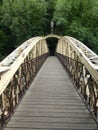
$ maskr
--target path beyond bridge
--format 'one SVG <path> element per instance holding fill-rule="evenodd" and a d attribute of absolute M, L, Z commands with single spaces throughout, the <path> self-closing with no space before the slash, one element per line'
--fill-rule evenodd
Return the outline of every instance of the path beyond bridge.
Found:
<path fill-rule="evenodd" d="M 17 107 L 13 116 L 7 125 L 5 129 L 6 130 L 97 130 L 97 126 L 90 113 L 87 109 L 85 105 L 74 87 L 67 73 L 59 61 L 55 56 L 51 56 L 50 58 L 49 56 L 39 72 L 35 78 L 28 91 L 27 91 L 18 107 Z"/>

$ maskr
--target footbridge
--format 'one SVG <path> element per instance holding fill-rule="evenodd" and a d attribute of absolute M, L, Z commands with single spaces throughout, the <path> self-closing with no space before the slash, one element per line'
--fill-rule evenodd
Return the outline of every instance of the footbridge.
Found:
<path fill-rule="evenodd" d="M 72 37 L 68 36 L 60 36 L 53 34 L 45 36 L 40 36 L 34 37 L 28 40 L 21 45 L 9 55 L 2 61 L 0 63 L 0 129 L 9 130 L 69 130 L 98 130 L 98 120 L 98 57 L 95 53 L 82 43 L 76 39 Z M 58 42 L 54 46 L 54 52 L 52 56 L 50 56 L 52 43 L 46 41 L 50 38 L 55 38 Z"/>

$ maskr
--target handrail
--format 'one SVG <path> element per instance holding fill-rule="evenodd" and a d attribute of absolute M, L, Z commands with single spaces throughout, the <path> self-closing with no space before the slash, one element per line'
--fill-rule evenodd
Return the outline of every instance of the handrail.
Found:
<path fill-rule="evenodd" d="M 2 66 L 4 68 L 8 67 L 9 70 L 5 73 L 4 72 L 1 76 L 0 85 L 0 94 L 2 94 L 2 93 L 5 89 L 6 87 L 9 83 L 15 73 L 18 69 L 20 65 L 24 62 L 25 59 L 28 55 L 32 49 L 38 42 L 43 41 L 43 37 L 35 37 L 27 41 L 20 46 L 8 56 L 2 61 L 0 63 L 0 70 L 2 70 Z M 46 44 L 43 44 L 44 47 L 45 45 L 44 51 L 46 52 L 42 52 L 40 53 L 44 53 L 48 52 L 48 50 L 46 46 Z M 36 58 L 36 54 L 31 54 L 34 55 Z M 34 50 L 33 53 L 35 53 Z"/>
<path fill-rule="evenodd" d="M 98 55 L 95 54 L 95 53 L 82 43 L 76 39 L 68 36 L 64 36 L 59 39 L 57 48 L 56 53 L 57 57 L 59 58 L 61 62 L 68 71 L 69 72 L 71 77 L 74 82 L 75 86 L 76 86 L 78 91 L 83 98 L 84 101 L 88 107 L 93 116 L 97 123 L 98 121 L 98 62 L 97 64 L 98 59 Z"/>
<path fill-rule="evenodd" d="M 65 37 L 61 37 L 58 43 L 57 50 L 57 52 L 69 57 L 73 58 L 73 59 L 77 57 L 77 61 L 78 60 L 82 61 L 80 62 L 83 63 L 91 74 L 92 75 L 93 75 L 97 83 L 98 83 L 98 55 L 97 55 L 91 50 L 81 42 L 74 38 L 67 36 L 63 36 Z"/>
<path fill-rule="evenodd" d="M 0 63 L 0 124 L 2 128 L 4 124 L 13 112 L 26 90 L 30 85 L 30 84 L 34 78 L 42 64 L 43 64 L 48 55 L 48 49 L 45 38 L 46 39 L 52 37 L 59 38 L 57 46 L 56 54 L 59 58 L 62 63 L 70 73 L 75 85 L 76 85 L 78 90 L 82 95 L 87 104 L 88 104 L 92 114 L 95 115 L 96 120 L 97 122 L 98 96 L 98 56 L 92 51 L 82 43 L 76 39 L 68 36 L 64 36 L 60 37 L 60 36 L 53 34 L 51 34 L 44 37 L 35 37 L 30 39 L 25 42 L 14 51 L 2 61 Z"/>
<path fill-rule="evenodd" d="M 15 108 L 19 102 L 23 95 L 30 85 L 31 81 L 32 82 L 38 71 L 44 62 L 48 55 L 48 50 L 46 42 L 44 38 L 42 37 L 36 37 L 32 38 L 27 41 L 20 46 L 8 56 L 0 63 L 0 73 L 1 77 L 0 82 L 0 127 L 2 128 L 5 123 L 5 121 L 7 121 L 13 112 Z"/>
<path fill-rule="evenodd" d="M 44 37 L 45 39 L 50 38 L 55 38 L 60 39 L 60 36 L 55 34 L 50 34 L 48 35 L 47 35 Z"/>
<path fill-rule="evenodd" d="M 64 55 L 60 54 L 61 53 L 56 53 L 56 54 L 60 61 L 69 73 L 70 74 L 70 78 L 71 78 L 78 92 L 82 98 L 88 109 L 92 115 L 98 125 L 98 84 L 95 80 L 94 78 L 87 69 L 88 68 L 85 68 L 84 64 Z"/>

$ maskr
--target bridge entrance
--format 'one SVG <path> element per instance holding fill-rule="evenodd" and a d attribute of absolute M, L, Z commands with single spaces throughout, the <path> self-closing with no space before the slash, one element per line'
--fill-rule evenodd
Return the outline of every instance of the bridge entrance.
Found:
<path fill-rule="evenodd" d="M 58 39 L 56 38 L 48 38 L 46 39 L 49 51 L 49 55 L 52 56 L 56 55 L 55 54 L 58 41 Z"/>

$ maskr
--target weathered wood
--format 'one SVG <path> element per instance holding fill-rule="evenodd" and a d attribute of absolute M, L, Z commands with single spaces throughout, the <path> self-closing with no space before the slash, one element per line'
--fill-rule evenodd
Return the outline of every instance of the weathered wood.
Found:
<path fill-rule="evenodd" d="M 49 57 L 38 74 L 34 81 L 22 100 L 20 104 L 17 108 L 13 116 L 10 121 L 7 125 L 5 129 L 6 130 L 33 130 L 83 130 L 97 130 L 97 126 L 91 115 L 85 106 L 75 89 L 67 74 L 56 57 Z"/>

